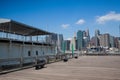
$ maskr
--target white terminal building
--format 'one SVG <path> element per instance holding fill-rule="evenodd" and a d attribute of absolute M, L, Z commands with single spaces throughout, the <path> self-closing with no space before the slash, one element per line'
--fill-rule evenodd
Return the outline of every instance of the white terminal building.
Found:
<path fill-rule="evenodd" d="M 55 46 L 51 43 L 47 43 L 45 39 L 45 38 L 47 35 L 51 35 L 52 33 L 36 28 L 33 27 L 16 21 L 9 19 L 0 19 L 0 69 L 2 66 L 13 65 L 18 65 L 22 66 L 27 65 L 34 63 L 35 63 L 35 59 L 37 58 L 41 58 L 41 56 L 51 55 L 55 55 Z"/>

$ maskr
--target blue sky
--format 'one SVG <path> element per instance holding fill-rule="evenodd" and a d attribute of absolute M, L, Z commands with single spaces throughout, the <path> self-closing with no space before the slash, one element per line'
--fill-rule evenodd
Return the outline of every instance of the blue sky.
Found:
<path fill-rule="evenodd" d="M 67 39 L 73 37 L 74 33 L 78 31 L 79 30 L 84 30 L 89 29 L 90 35 L 93 36 L 94 36 L 95 29 L 99 29 L 101 33 L 109 33 L 114 36 L 119 36 L 120 15 L 120 0 L 0 0 L 0 18 L 6 18 L 15 20 L 26 24 L 34 26 L 38 28 L 46 30 L 52 32 L 63 34 L 65 39 Z"/>

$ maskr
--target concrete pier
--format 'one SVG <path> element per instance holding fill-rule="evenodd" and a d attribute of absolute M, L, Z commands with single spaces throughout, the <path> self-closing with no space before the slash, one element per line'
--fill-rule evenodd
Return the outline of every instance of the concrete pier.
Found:
<path fill-rule="evenodd" d="M 73 59 L 75 58 L 69 60 L 68 62 L 64 62 L 62 61 L 50 64 L 47 64 L 45 68 L 38 70 L 36 70 L 33 68 L 26 69 L 9 73 L 1 75 L 0 76 L 0 80 L 120 80 L 120 56 L 81 56 L 77 59 Z"/>

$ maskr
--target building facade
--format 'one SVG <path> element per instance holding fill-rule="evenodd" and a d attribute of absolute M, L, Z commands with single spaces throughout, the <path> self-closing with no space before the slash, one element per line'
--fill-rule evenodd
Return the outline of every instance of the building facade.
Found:
<path fill-rule="evenodd" d="M 58 47 L 60 51 L 62 51 L 63 43 L 64 39 L 62 34 L 58 34 Z"/>
<path fill-rule="evenodd" d="M 107 32 L 106 34 L 102 34 L 100 37 L 100 46 L 108 48 L 110 47 L 110 36 Z"/>
<path fill-rule="evenodd" d="M 70 40 L 65 40 L 66 50 L 69 51 L 70 49 Z"/>
<path fill-rule="evenodd" d="M 0 38 L 0 69 L 1 71 L 1 67 L 6 66 L 11 66 L 15 65 L 15 66 L 17 65 L 22 67 L 22 66 L 35 64 L 37 59 L 38 60 L 44 58 L 40 56 L 53 55 L 55 55 L 55 46 L 53 44 L 49 43 L 48 44 L 45 40 L 45 36 L 47 35 L 51 35 L 51 33 L 43 30 L 39 29 L 33 27 L 16 21 L 9 19 L 0 19 L 0 35 L 1 33 Z"/>
<path fill-rule="evenodd" d="M 76 50 L 76 37 L 75 36 L 71 39 L 70 44 L 70 49 L 71 51 L 73 47 L 73 50 Z"/>
<path fill-rule="evenodd" d="M 99 35 L 100 37 L 100 31 L 99 30 L 95 30 L 95 45 L 96 47 L 100 46 Z"/>
<path fill-rule="evenodd" d="M 113 36 L 110 36 L 110 47 L 115 47 L 115 43 L 114 38 Z"/>
<path fill-rule="evenodd" d="M 84 43 L 83 38 L 83 31 L 79 30 L 77 33 L 77 42 L 78 48 L 77 46 L 78 49 L 76 50 L 82 50 L 82 49 L 84 46 L 83 41 Z"/>

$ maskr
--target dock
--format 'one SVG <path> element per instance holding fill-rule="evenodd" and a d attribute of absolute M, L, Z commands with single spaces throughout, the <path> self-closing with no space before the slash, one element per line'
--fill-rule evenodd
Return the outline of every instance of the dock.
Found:
<path fill-rule="evenodd" d="M 120 56 L 81 56 L 77 59 L 69 59 L 69 61 L 68 62 L 64 62 L 62 61 L 54 63 L 48 64 L 43 69 L 35 70 L 33 66 L 33 68 L 30 68 L 13 72 L 5 74 L 0 75 L 0 80 L 120 80 Z"/>

